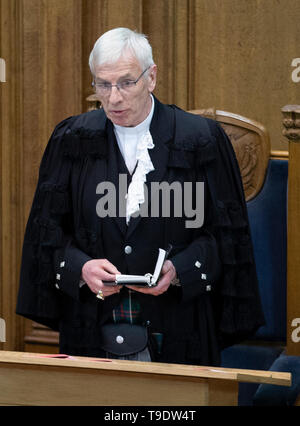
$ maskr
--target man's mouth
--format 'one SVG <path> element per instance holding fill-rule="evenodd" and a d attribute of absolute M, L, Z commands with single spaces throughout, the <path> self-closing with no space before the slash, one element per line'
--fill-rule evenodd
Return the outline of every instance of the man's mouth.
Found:
<path fill-rule="evenodd" d="M 121 115 L 125 113 L 127 111 L 125 110 L 115 110 L 111 111 L 112 114 L 117 115 Z"/>

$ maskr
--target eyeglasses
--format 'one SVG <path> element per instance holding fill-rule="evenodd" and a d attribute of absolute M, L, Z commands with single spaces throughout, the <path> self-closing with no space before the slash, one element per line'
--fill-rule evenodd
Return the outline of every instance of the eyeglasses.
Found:
<path fill-rule="evenodd" d="M 127 80 L 120 82 L 116 84 L 106 83 L 98 83 L 94 81 L 92 82 L 92 86 L 97 94 L 101 95 L 103 96 L 108 95 L 111 93 L 112 87 L 116 87 L 119 91 L 121 91 L 125 93 L 128 93 L 134 88 L 141 78 L 146 72 L 150 67 L 150 66 L 145 69 L 135 81 L 131 80 Z"/>

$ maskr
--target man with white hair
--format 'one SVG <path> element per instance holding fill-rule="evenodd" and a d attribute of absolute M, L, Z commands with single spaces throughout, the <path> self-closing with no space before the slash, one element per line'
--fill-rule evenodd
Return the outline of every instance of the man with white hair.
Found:
<path fill-rule="evenodd" d="M 67 354 L 177 363 L 219 365 L 221 348 L 248 336 L 263 323 L 246 208 L 239 171 L 230 142 L 222 129 L 216 122 L 185 112 L 174 106 L 163 105 L 152 94 L 156 86 L 157 67 L 152 58 L 152 50 L 146 36 L 125 28 L 116 28 L 104 34 L 96 41 L 89 60 L 95 91 L 102 105 L 101 109 L 66 119 L 55 128 L 42 160 L 38 184 L 25 235 L 17 313 L 60 331 L 60 351 Z M 162 267 L 157 285 L 112 285 L 120 274 L 145 276 L 154 270 L 159 249 L 173 247 Z M 159 195 L 155 184 L 166 184 L 180 190 L 180 197 Z M 191 203 L 195 217 L 203 208 L 204 218 L 200 225 L 188 220 L 186 202 Z M 168 215 L 162 213 L 167 199 Z M 199 183 L 203 184 L 204 192 L 201 196 Z"/>

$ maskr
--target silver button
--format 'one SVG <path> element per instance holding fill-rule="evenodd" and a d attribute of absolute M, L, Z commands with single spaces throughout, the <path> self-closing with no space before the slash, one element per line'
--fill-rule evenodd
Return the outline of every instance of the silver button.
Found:
<path fill-rule="evenodd" d="M 201 263 L 198 261 L 196 261 L 195 264 L 196 267 L 199 268 L 201 267 Z"/>
<path fill-rule="evenodd" d="M 59 289 L 59 286 L 56 282 L 55 285 L 56 289 Z"/>
<path fill-rule="evenodd" d="M 132 247 L 128 245 L 127 245 L 124 250 L 126 254 L 131 254 L 132 250 Z"/>
<path fill-rule="evenodd" d="M 122 344 L 124 342 L 124 338 L 123 337 L 119 335 L 119 336 L 116 337 L 116 341 L 118 344 Z"/>
<path fill-rule="evenodd" d="M 60 280 L 61 277 L 60 274 L 56 274 L 56 279 L 59 280 Z"/>
<path fill-rule="evenodd" d="M 206 280 L 207 279 L 207 275 L 203 273 L 201 275 L 201 279 Z"/>
<path fill-rule="evenodd" d="M 62 269 L 65 265 L 65 261 L 61 261 L 63 262 L 60 262 L 60 266 Z"/>
<path fill-rule="evenodd" d="M 207 285 L 206 287 L 206 291 L 211 291 L 211 285 Z"/>

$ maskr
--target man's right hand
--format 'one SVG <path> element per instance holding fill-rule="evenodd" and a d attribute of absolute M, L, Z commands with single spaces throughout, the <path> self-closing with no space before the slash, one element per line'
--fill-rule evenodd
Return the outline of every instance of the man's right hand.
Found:
<path fill-rule="evenodd" d="M 102 291 L 104 298 L 109 296 L 113 294 L 119 293 L 121 286 L 105 286 L 102 281 L 115 281 L 116 277 L 116 274 L 121 274 L 115 266 L 110 262 L 106 259 L 94 259 L 87 262 L 83 265 L 82 272 L 82 278 L 88 286 L 93 293 L 98 294 L 100 290 Z"/>

